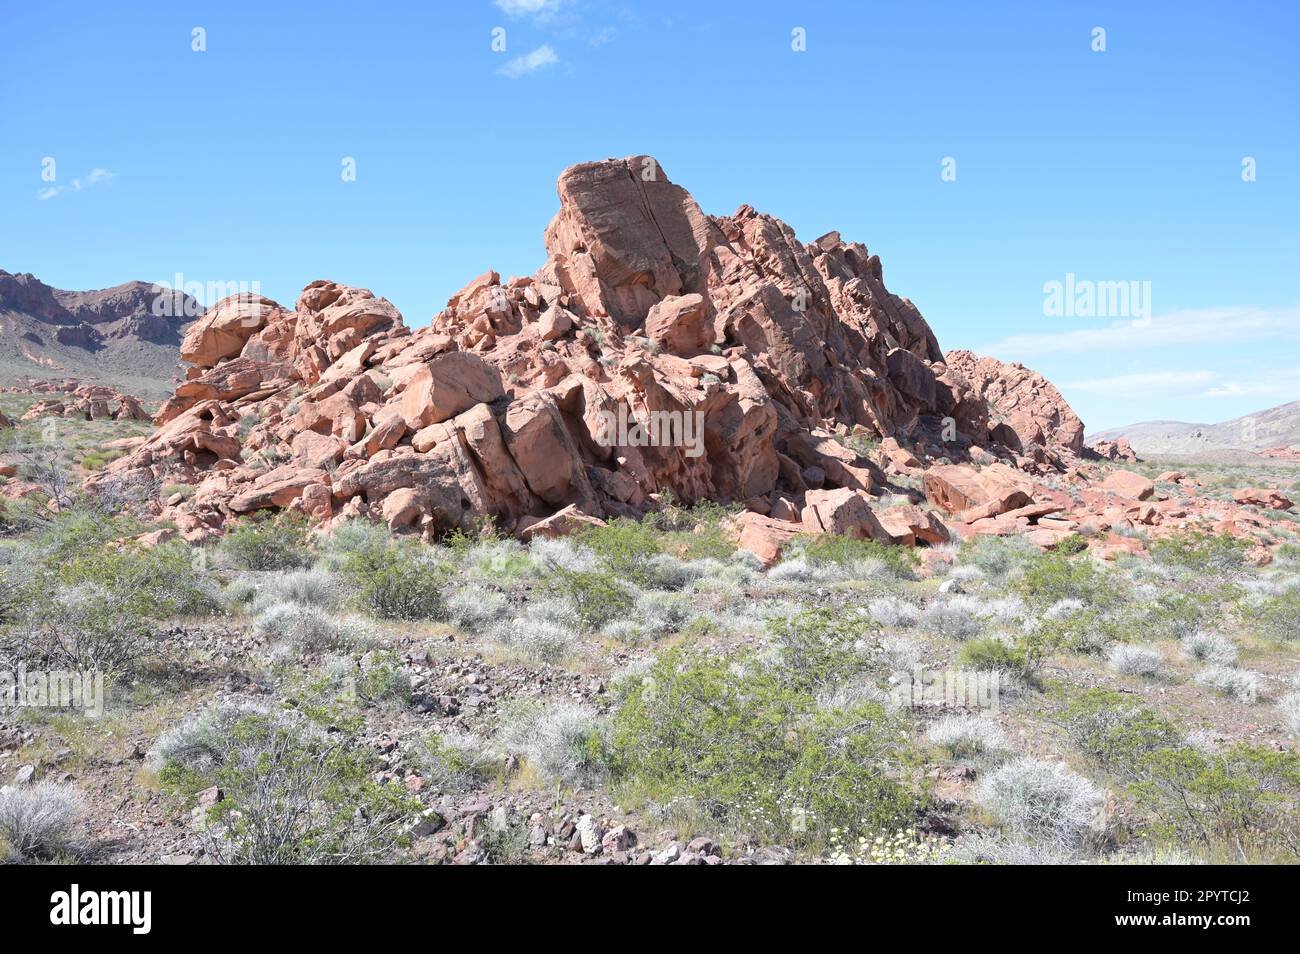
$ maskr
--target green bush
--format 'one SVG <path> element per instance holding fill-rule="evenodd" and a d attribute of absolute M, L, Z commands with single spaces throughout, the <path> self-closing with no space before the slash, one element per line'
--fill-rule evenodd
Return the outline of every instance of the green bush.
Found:
<path fill-rule="evenodd" d="M 836 712 L 820 712 L 813 697 L 785 682 L 781 668 L 768 668 L 751 657 L 731 662 L 680 646 L 665 652 L 639 682 L 629 686 L 611 725 L 612 764 L 617 777 L 653 798 L 689 798 L 706 807 L 715 818 L 753 836 L 825 845 L 833 828 L 853 834 L 907 826 L 925 800 L 906 779 L 910 757 L 903 747 L 902 734 L 879 705 L 864 705 Z"/>
<path fill-rule="evenodd" d="M 606 526 L 588 528 L 573 537 L 575 543 L 590 549 L 598 555 L 601 563 L 613 577 L 643 585 L 650 582 L 649 560 L 661 553 L 659 535 L 654 525 L 648 521 L 642 522 L 621 518 L 610 521 Z"/>
<path fill-rule="evenodd" d="M 118 594 L 126 607 L 145 618 L 163 620 L 178 616 L 206 615 L 218 611 L 219 603 L 215 586 L 207 584 L 192 562 L 193 552 L 187 544 L 175 541 L 152 548 L 131 544 L 119 547 L 105 546 L 70 559 L 60 565 L 57 575 L 59 582 L 68 586 L 90 584 L 104 587 Z"/>
<path fill-rule="evenodd" d="M 351 567 L 348 572 L 356 587 L 356 603 L 363 611 L 378 618 L 411 621 L 435 620 L 444 618 L 446 611 L 442 590 L 445 583 L 445 573 L 439 566 L 419 557 L 406 547 L 394 547 L 386 551 L 377 566 Z"/>
<path fill-rule="evenodd" d="M 1049 550 L 1028 564 L 1014 588 L 1030 603 L 1040 607 L 1046 607 L 1061 600 L 1076 599 L 1089 605 L 1104 607 L 1113 604 L 1119 596 L 1114 580 L 1089 557 Z"/>
<path fill-rule="evenodd" d="M 826 533 L 813 536 L 799 541 L 801 554 L 813 565 L 847 565 L 863 561 L 881 561 L 892 575 L 901 579 L 911 579 L 920 560 L 913 547 L 893 546 L 869 539 L 863 539 L 837 534 Z"/>
<path fill-rule="evenodd" d="M 878 631 L 880 627 L 869 616 L 822 609 L 811 609 L 789 616 L 777 616 L 768 621 L 767 627 L 779 652 L 783 678 L 794 689 L 804 692 L 815 692 L 838 684 L 851 675 L 868 667 L 869 659 L 859 647 L 861 641 Z"/>
<path fill-rule="evenodd" d="M 1087 756 L 1112 775 L 1131 781 L 1140 775 L 1144 758 L 1157 750 L 1181 744 L 1182 736 L 1176 727 L 1145 707 L 1135 705 L 1124 694 L 1104 689 L 1090 689 L 1071 700 L 1058 717 L 1068 736 Z"/>
<path fill-rule="evenodd" d="M 959 558 L 963 564 L 975 566 L 988 576 L 997 579 L 1007 578 L 1038 557 L 1040 552 L 1036 546 L 1019 536 L 1001 537 L 980 535 L 962 544 Z"/>
<path fill-rule="evenodd" d="M 628 617 L 635 606 L 635 594 L 611 573 L 603 571 L 580 571 L 554 565 L 549 569 L 547 579 L 557 592 L 571 602 L 584 627 L 590 631 L 594 631 L 615 620 Z"/>
<path fill-rule="evenodd" d="M 999 671 L 1023 675 L 1028 674 L 1028 661 L 1025 649 L 1019 645 L 1011 645 L 992 636 L 969 641 L 963 644 L 958 653 L 957 660 L 959 666 L 980 671 Z"/>
<path fill-rule="evenodd" d="M 357 573 L 369 572 L 381 568 L 393 543 L 391 534 L 385 524 L 354 518 L 335 528 L 326 542 L 321 561 L 324 569 Z"/>
<path fill-rule="evenodd" d="M 46 563 L 55 566 L 88 550 L 98 549 L 105 544 L 144 532 L 149 528 L 131 515 L 107 513 L 95 507 L 75 507 L 61 512 L 44 525 L 35 542 Z"/>
<path fill-rule="evenodd" d="M 1278 640 L 1300 640 L 1300 586 L 1294 586 L 1279 594 L 1265 598 L 1256 604 L 1243 601 L 1238 607 L 1238 615 L 1261 636 Z"/>
<path fill-rule="evenodd" d="M 179 542 L 148 549 L 132 544 L 122 546 L 102 545 L 65 560 L 57 568 L 37 565 L 10 598 L 12 622 L 3 639 L 3 647 L 30 665 L 41 663 L 114 674 L 129 670 L 157 649 L 156 623 L 176 617 L 208 614 L 219 609 L 217 589 L 191 567 L 189 546 Z"/>
<path fill-rule="evenodd" d="M 217 786 L 226 797 L 207 811 L 204 842 L 208 855 L 221 864 L 356 864 L 382 860 L 407 841 L 406 831 L 420 804 L 396 783 L 380 784 L 371 777 L 378 767 L 373 752 L 323 732 L 316 732 L 275 717 L 251 713 L 238 717 L 222 741 L 215 768 L 204 781 Z"/>
<path fill-rule="evenodd" d="M 1186 746 L 1155 749 L 1141 760 L 1141 778 L 1129 787 L 1139 804 L 1150 816 L 1152 832 L 1183 842 L 1198 841 L 1207 847 L 1223 846 L 1243 862 L 1255 856 L 1300 858 L 1300 754 L 1248 743 L 1237 743 L 1219 751 L 1208 752 Z"/>
<path fill-rule="evenodd" d="M 1228 534 L 1212 535 L 1199 530 L 1162 538 L 1150 544 L 1150 552 L 1153 558 L 1164 564 L 1204 572 L 1228 572 L 1240 568 L 1244 562 L 1248 542 Z"/>
<path fill-rule="evenodd" d="M 307 518 L 285 512 L 274 517 L 256 516 L 245 519 L 222 540 L 221 549 L 237 567 L 250 570 L 273 570 L 305 568 L 311 565 L 314 555 L 308 532 Z"/>
<path fill-rule="evenodd" d="M 1245 742 L 1210 751 L 1185 744 L 1183 729 L 1116 692 L 1092 689 L 1073 700 L 1061 711 L 1060 720 L 1068 735 L 1090 759 L 1124 783 L 1152 833 L 1184 844 L 1197 841 L 1209 849 L 1226 849 L 1243 862 L 1257 856 L 1300 856 L 1300 754 Z"/>

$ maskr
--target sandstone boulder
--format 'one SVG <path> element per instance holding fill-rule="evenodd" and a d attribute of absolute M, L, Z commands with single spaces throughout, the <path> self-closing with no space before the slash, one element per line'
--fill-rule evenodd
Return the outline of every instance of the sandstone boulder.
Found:
<path fill-rule="evenodd" d="M 447 420 L 477 404 L 495 400 L 504 394 L 499 372 L 475 355 L 465 352 L 451 352 L 435 357 L 424 365 L 407 384 L 401 396 L 400 411 L 402 419 L 409 429 L 416 430 Z"/>
<path fill-rule="evenodd" d="M 1147 478 L 1132 471 L 1122 470 L 1114 470 L 1099 486 L 1104 491 L 1113 493 L 1138 501 L 1146 500 L 1154 491 L 1154 483 Z"/>
<path fill-rule="evenodd" d="M 1288 510 L 1293 506 L 1293 502 L 1278 490 L 1265 488 L 1244 488 L 1233 491 L 1233 498 L 1238 503 L 1279 510 Z"/>

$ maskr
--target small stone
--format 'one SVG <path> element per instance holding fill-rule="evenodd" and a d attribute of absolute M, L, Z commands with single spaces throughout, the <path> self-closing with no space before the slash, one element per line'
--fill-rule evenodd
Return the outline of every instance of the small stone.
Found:
<path fill-rule="evenodd" d="M 589 814 L 584 814 L 578 819 L 576 827 L 582 850 L 588 854 L 595 854 L 600 851 L 602 843 L 602 834 L 598 822 Z"/>

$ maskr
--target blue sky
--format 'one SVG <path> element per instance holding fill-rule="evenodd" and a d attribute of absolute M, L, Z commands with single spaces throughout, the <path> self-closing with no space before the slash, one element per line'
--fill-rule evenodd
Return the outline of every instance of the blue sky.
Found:
<path fill-rule="evenodd" d="M 1148 418 L 1217 421 L 1300 397 L 1300 3 L 987 3 L 628 3 L 587 0 L 466 0 L 454 3 L 10 3 L 0 40 L 0 268 L 31 272 L 54 286 L 84 290 L 133 279 L 258 282 L 263 292 L 290 305 L 307 282 L 324 277 L 368 287 L 394 301 L 411 324 L 425 323 L 463 283 L 490 267 L 506 274 L 529 274 L 544 261 L 541 232 L 556 209 L 555 176 L 575 162 L 648 152 L 712 214 L 727 214 L 743 202 L 787 220 L 807 242 L 831 228 L 881 254 L 889 287 L 919 305 L 945 348 L 967 347 L 1037 368 L 1058 384 L 1092 430 Z M 1094 316 L 1045 315 L 1045 283 L 1150 282 L 1150 308 Z M 356 159 L 356 181 L 342 181 L 343 157 Z M 193 28 L 206 30 L 206 52 L 192 51 Z M 1243 158 L 1254 158 L 1256 181 L 1242 181 Z M 807 49 L 791 49 L 794 28 L 803 27 Z M 956 159 L 956 181 L 943 180 L 944 159 Z M 55 159 L 56 180 L 42 179 L 45 157 Z M 1105 51 L 1094 51 L 1093 28 L 1105 29 Z M 505 29 L 505 51 L 491 48 L 496 27 Z"/>

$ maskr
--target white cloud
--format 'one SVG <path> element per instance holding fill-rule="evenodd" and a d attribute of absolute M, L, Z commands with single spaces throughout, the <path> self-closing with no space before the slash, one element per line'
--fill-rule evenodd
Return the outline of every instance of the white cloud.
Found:
<path fill-rule="evenodd" d="M 1006 360 L 1022 360 L 1048 354 L 1123 351 L 1184 345 L 1245 344 L 1274 340 L 1300 340 L 1300 308 L 1256 308 L 1234 307 L 1180 310 L 1148 318 L 1115 322 L 1104 328 L 1085 328 L 1036 334 L 1014 335 L 979 349 L 980 353 L 995 354 Z"/>
<path fill-rule="evenodd" d="M 1259 370 L 1248 380 L 1223 380 L 1205 391 L 1201 396 L 1208 398 L 1239 398 L 1244 397 L 1277 399 L 1283 402 L 1292 401 L 1300 398 L 1300 369 L 1289 368 L 1281 370 Z"/>
<path fill-rule="evenodd" d="M 494 0 L 496 6 L 509 16 L 514 17 L 526 17 L 545 18 L 556 12 L 565 0 Z"/>
<path fill-rule="evenodd" d="M 545 44 L 526 54 L 512 59 L 499 69 L 498 73 L 512 79 L 516 79 L 533 73 L 545 67 L 560 62 L 550 44 Z"/>
<path fill-rule="evenodd" d="M 1166 371 L 1129 374 L 1071 382 L 1062 385 L 1062 389 L 1068 392 L 1078 391 L 1103 394 L 1115 397 L 1133 397 L 1154 394 L 1166 395 L 1174 392 L 1181 393 L 1207 385 L 1217 380 L 1218 376 L 1215 372 L 1204 370 Z"/>
<path fill-rule="evenodd" d="M 1141 400 L 1154 397 L 1189 399 L 1222 399 L 1243 398 L 1293 400 L 1300 396 L 1300 369 L 1288 367 L 1280 369 L 1259 368 L 1252 370 L 1250 378 L 1238 379 L 1216 371 L 1202 369 L 1157 371 L 1126 374 L 1061 383 L 1060 388 L 1066 394 L 1084 393 L 1101 395 L 1116 400 Z"/>
<path fill-rule="evenodd" d="M 96 167 L 84 177 L 75 178 L 65 185 L 50 186 L 40 190 L 37 194 L 38 199 L 43 200 L 51 199 L 68 192 L 78 192 L 86 190 L 115 177 L 115 173 L 103 168 Z"/>

